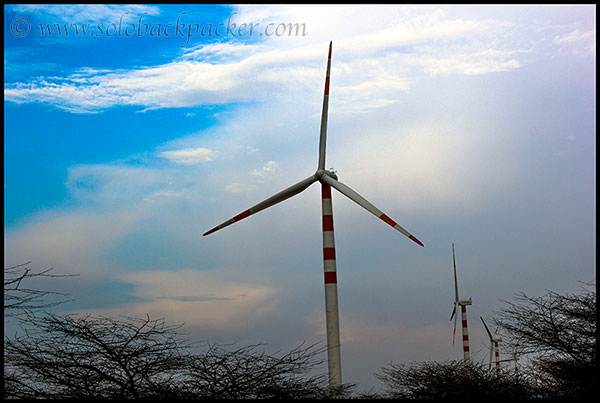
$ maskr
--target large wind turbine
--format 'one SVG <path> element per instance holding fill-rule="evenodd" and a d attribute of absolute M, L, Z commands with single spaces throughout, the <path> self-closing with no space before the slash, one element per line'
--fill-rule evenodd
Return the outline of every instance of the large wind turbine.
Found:
<path fill-rule="evenodd" d="M 320 131 L 318 167 L 316 172 L 307 178 L 291 186 L 237 215 L 203 234 L 205 236 L 298 194 L 317 181 L 321 183 L 324 275 L 328 356 L 329 386 L 334 387 L 341 386 L 341 367 L 336 268 L 333 217 L 331 195 L 331 186 L 335 189 L 403 234 L 421 246 L 424 246 L 420 241 L 372 204 L 346 185 L 338 181 L 336 174 L 331 170 L 325 170 L 327 124 L 332 45 L 330 41 L 328 56 Z"/>
<path fill-rule="evenodd" d="M 468 331 L 467 321 L 466 306 L 472 304 L 471 297 L 467 300 L 460 300 L 459 298 L 457 277 L 455 257 L 454 243 L 452 243 L 454 274 L 455 296 L 454 304 L 454 308 L 451 315 L 450 320 L 454 317 L 453 344 L 454 345 L 456 329 L 457 314 L 456 314 L 457 306 L 460 306 L 461 311 L 462 327 L 463 353 L 465 363 L 468 363 L 470 358 L 469 344 Z"/>
<path fill-rule="evenodd" d="M 480 317 L 481 321 L 482 321 L 490 339 L 490 350 L 489 369 L 491 369 L 492 361 L 492 356 L 495 350 L 496 370 L 498 372 L 500 372 L 500 368 L 499 351 L 498 343 L 501 342 L 501 338 L 497 337 L 493 337 L 482 317 Z"/>

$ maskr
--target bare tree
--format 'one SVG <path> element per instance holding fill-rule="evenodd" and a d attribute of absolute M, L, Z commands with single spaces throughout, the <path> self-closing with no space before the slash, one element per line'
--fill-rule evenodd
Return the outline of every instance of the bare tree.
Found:
<path fill-rule="evenodd" d="M 503 371 L 499 373 L 488 370 L 487 366 L 474 363 L 467 363 L 459 361 L 413 363 L 412 365 L 398 365 L 390 364 L 375 375 L 385 385 L 386 391 L 385 397 L 399 399 L 468 399 L 513 398 L 522 399 L 532 397 L 531 387 L 527 379 L 521 376 L 517 376 L 511 371 Z"/>
<path fill-rule="evenodd" d="M 271 355 L 258 351 L 259 344 L 230 349 L 212 343 L 204 354 L 194 356 L 190 371 L 191 388 L 203 397 L 236 399 L 244 398 L 321 398 L 346 395 L 352 385 L 346 385 L 340 390 L 332 391 L 327 386 L 327 380 L 324 375 L 311 375 L 310 372 L 322 364 L 325 349 L 315 344 L 307 346 L 301 345 L 289 352 L 280 356 L 276 353 Z"/>
<path fill-rule="evenodd" d="M 183 351 L 187 345 L 177 332 L 180 326 L 168 326 L 161 320 L 129 318 L 119 319 L 89 316 L 78 317 L 71 315 L 61 316 L 48 313 L 42 316 L 29 316 L 25 321 L 24 334 L 13 339 L 5 338 L 5 397 L 64 398 L 86 397 L 123 398 L 138 398 L 148 396 L 177 395 L 172 385 L 176 384 L 185 365 L 186 357 Z"/>
<path fill-rule="evenodd" d="M 198 344 L 187 341 L 180 332 L 181 326 L 167 326 L 163 320 L 128 318 L 117 319 L 87 315 L 82 316 L 70 315 L 61 316 L 46 313 L 42 316 L 28 316 L 23 322 L 23 334 L 5 339 L 4 398 L 274 398 L 324 398 L 348 396 L 353 385 L 345 385 L 337 391 L 329 389 L 323 375 L 312 375 L 323 360 L 324 348 L 317 345 L 300 346 L 287 353 L 270 355 L 259 351 L 259 344 L 242 347 L 227 345 L 208 344 L 206 351 L 198 353 Z"/>
<path fill-rule="evenodd" d="M 317 345 L 300 346 L 285 354 L 270 355 L 259 351 L 260 344 L 244 346 L 210 344 L 204 353 L 192 353 L 199 344 L 186 341 L 180 331 L 181 325 L 169 326 L 161 319 L 155 320 L 124 317 L 118 319 L 91 315 L 59 315 L 48 313 L 45 309 L 67 302 L 64 298 L 50 302 L 48 296 L 66 297 L 63 293 L 41 290 L 23 285 L 26 281 L 38 277 L 66 277 L 71 275 L 50 274 L 51 268 L 32 273 L 27 267 L 28 263 L 5 268 L 5 316 L 20 318 L 20 330 L 11 338 L 5 336 L 4 355 L 4 398 L 276 398 L 320 398 L 349 397 L 354 384 L 346 384 L 334 390 L 328 388 L 324 375 L 312 375 L 323 362 L 324 348 Z"/>
<path fill-rule="evenodd" d="M 4 311 L 5 317 L 13 317 L 39 310 L 48 308 L 71 301 L 63 299 L 52 302 L 47 300 L 47 296 L 55 296 L 66 297 L 67 294 L 30 288 L 24 285 L 25 281 L 40 277 L 50 278 L 76 276 L 77 274 L 68 275 L 58 274 L 49 274 L 54 268 L 49 268 L 36 273 L 31 271 L 26 266 L 32 262 L 29 262 L 10 267 L 4 269 Z"/>
<path fill-rule="evenodd" d="M 399 399 L 492 399 L 496 398 L 509 399 L 524 399 L 533 397 L 533 390 L 527 378 L 522 376 L 515 376 L 514 371 L 490 371 L 486 365 L 474 363 L 466 363 L 462 361 L 430 362 L 413 363 L 409 365 L 398 365 L 390 364 L 375 375 L 385 386 L 386 390 L 385 397 Z"/>
<path fill-rule="evenodd" d="M 514 352 L 520 355 L 530 355 L 540 392 L 551 397 L 564 396 L 583 398 L 593 396 L 597 393 L 596 365 L 596 325 L 597 319 L 595 282 L 583 284 L 580 294 L 571 294 L 561 295 L 551 291 L 540 297 L 530 297 L 522 293 L 514 297 L 513 302 L 503 301 L 508 305 L 498 312 L 495 321 L 508 335 L 504 337 L 505 345 Z"/>

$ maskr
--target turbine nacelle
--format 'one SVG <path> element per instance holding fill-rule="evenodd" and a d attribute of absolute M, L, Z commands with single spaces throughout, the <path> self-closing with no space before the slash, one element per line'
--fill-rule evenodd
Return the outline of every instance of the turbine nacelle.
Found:
<path fill-rule="evenodd" d="M 339 180 L 333 169 L 328 170 L 322 169 L 318 169 L 315 174 L 315 175 L 319 181 L 319 182 L 324 183 L 324 181 L 323 176 L 327 176 L 335 180 Z"/>
<path fill-rule="evenodd" d="M 456 303 L 461 306 L 465 306 L 472 305 L 472 300 L 470 297 L 469 299 L 463 300 L 458 300 Z"/>

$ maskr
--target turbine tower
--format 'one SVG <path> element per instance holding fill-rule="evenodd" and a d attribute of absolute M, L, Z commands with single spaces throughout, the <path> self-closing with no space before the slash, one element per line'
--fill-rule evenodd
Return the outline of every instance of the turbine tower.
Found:
<path fill-rule="evenodd" d="M 326 316 L 329 386 L 334 387 L 341 386 L 341 361 L 336 268 L 333 217 L 331 194 L 332 187 L 418 244 L 424 246 L 421 242 L 393 220 L 356 192 L 346 185 L 338 181 L 337 175 L 331 170 L 325 170 L 327 123 L 329 96 L 332 44 L 330 41 L 327 65 L 320 132 L 318 163 L 317 170 L 314 174 L 274 195 L 217 226 L 203 234 L 205 236 L 267 208 L 272 206 L 300 193 L 317 181 L 321 183 L 322 209 L 323 251 Z"/>
<path fill-rule="evenodd" d="M 502 341 L 500 337 L 493 337 L 482 317 L 480 317 L 489 336 L 490 340 L 490 351 L 489 368 L 491 371 L 492 361 L 492 356 L 495 351 L 496 370 L 498 374 L 500 370 L 499 350 L 498 343 Z M 496 334 L 497 336 L 497 331 Z"/>
<path fill-rule="evenodd" d="M 461 311 L 462 329 L 463 351 L 464 362 L 469 364 L 470 357 L 469 344 L 466 307 L 468 305 L 472 305 L 472 301 L 470 297 L 468 300 L 460 300 L 459 298 L 457 277 L 455 257 L 454 243 L 452 243 L 454 274 L 455 296 L 454 304 L 454 308 L 451 315 L 450 320 L 454 317 L 453 344 L 454 346 L 455 340 L 456 326 L 457 316 L 456 314 L 457 306 L 460 306 Z"/>

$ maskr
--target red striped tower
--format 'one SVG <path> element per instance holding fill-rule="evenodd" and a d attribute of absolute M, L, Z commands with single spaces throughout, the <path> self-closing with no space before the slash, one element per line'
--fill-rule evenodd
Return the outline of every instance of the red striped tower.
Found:
<path fill-rule="evenodd" d="M 462 331 L 463 351 L 463 358 L 465 363 L 469 363 L 470 359 L 469 343 L 468 332 L 467 319 L 466 306 L 473 304 L 471 299 L 464 300 L 460 300 L 459 297 L 457 276 L 454 243 L 452 243 L 453 261 L 454 274 L 455 294 L 454 308 L 450 320 L 454 317 L 453 344 L 454 345 L 455 336 L 456 330 L 456 318 L 457 320 L 456 312 L 457 306 L 460 306 L 461 314 Z"/>
<path fill-rule="evenodd" d="M 467 322 L 466 304 L 461 304 L 461 309 L 462 329 L 463 349 L 464 363 L 468 363 L 470 359 L 469 342 Z"/>
<path fill-rule="evenodd" d="M 341 386 L 341 356 L 339 322 L 336 266 L 334 233 L 331 194 L 331 185 L 322 182 L 321 186 L 322 194 L 322 217 L 323 239 L 324 282 L 325 290 L 325 308 L 328 356 L 329 385 L 333 387 Z M 332 42 L 330 42 L 328 54 L 321 121 L 320 132 L 319 151 L 318 170 L 325 170 L 327 124 L 332 48 Z"/>
<path fill-rule="evenodd" d="M 324 277 L 325 293 L 326 321 L 328 356 L 329 384 L 334 387 L 341 385 L 341 359 L 338 304 L 335 246 L 331 194 L 331 187 L 327 184 L 321 184 L 322 196 L 322 216 L 323 238 Z"/>
<path fill-rule="evenodd" d="M 498 339 L 494 339 L 495 354 L 496 362 L 496 372 L 499 373 L 500 371 L 500 365 L 499 354 Z"/>
<path fill-rule="evenodd" d="M 490 340 L 490 348 L 489 367 L 490 371 L 492 367 L 492 358 L 495 351 L 496 365 L 496 370 L 498 374 L 500 371 L 499 350 L 498 343 L 502 341 L 500 337 L 493 337 L 486 324 L 482 317 L 480 317 L 482 322 L 483 323 Z M 497 336 L 497 329 L 496 334 Z"/>

